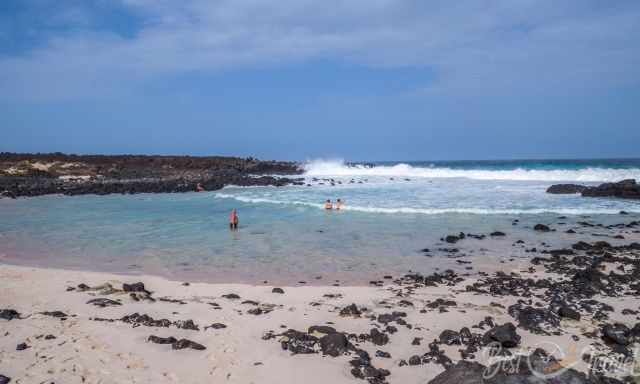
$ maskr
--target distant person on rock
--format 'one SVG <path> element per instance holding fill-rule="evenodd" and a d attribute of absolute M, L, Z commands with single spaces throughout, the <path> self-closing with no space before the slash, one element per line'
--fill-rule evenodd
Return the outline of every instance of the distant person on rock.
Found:
<path fill-rule="evenodd" d="M 196 190 L 197 192 L 201 192 L 205 191 L 205 189 L 201 183 L 197 183 Z"/>
<path fill-rule="evenodd" d="M 237 229 L 238 227 L 238 217 L 236 209 L 234 207 L 231 212 L 229 217 L 229 221 L 230 229 L 233 230 Z"/>
<path fill-rule="evenodd" d="M 336 206 L 336 210 L 340 210 L 342 208 L 343 204 L 344 203 L 340 200 L 342 199 L 337 199 L 335 206 Z"/>
<path fill-rule="evenodd" d="M 327 210 L 331 210 L 333 209 L 333 205 L 330 199 L 327 199 L 325 203 L 324 208 Z"/>

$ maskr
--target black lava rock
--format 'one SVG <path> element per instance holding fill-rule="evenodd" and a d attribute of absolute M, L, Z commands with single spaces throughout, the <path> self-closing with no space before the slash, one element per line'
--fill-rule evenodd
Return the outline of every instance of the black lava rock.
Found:
<path fill-rule="evenodd" d="M 458 332 L 451 330 L 443 330 L 439 336 L 439 341 L 444 344 L 447 345 L 457 345 L 461 344 L 460 335 Z"/>
<path fill-rule="evenodd" d="M 41 312 L 42 315 L 54 317 L 62 319 L 69 317 L 67 314 L 61 311 L 44 311 L 46 312 Z"/>
<path fill-rule="evenodd" d="M 205 346 L 190 340 L 186 339 L 181 339 L 172 343 L 172 349 L 177 350 L 185 349 L 188 348 L 198 350 L 205 350 L 206 348 Z"/>
<path fill-rule="evenodd" d="M 344 317 L 348 316 L 359 317 L 361 316 L 362 312 L 357 306 L 355 303 L 353 303 L 341 309 L 339 314 Z"/>
<path fill-rule="evenodd" d="M 25 343 L 21 343 L 16 346 L 16 351 L 21 351 L 25 350 L 30 347 Z"/>
<path fill-rule="evenodd" d="M 344 334 L 335 332 L 335 333 L 326 334 L 325 336 L 321 337 L 319 341 L 321 349 L 324 354 L 336 357 L 345 353 L 349 348 L 350 344 L 347 338 Z"/>
<path fill-rule="evenodd" d="M 213 323 L 213 324 L 209 326 L 205 326 L 204 329 L 205 330 L 209 328 L 216 330 L 219 329 L 223 329 L 227 327 L 225 324 L 219 323 Z"/>
<path fill-rule="evenodd" d="M 120 302 L 106 298 L 96 298 L 88 301 L 87 304 L 92 304 L 96 306 L 104 308 L 104 307 L 117 306 L 123 305 Z"/>
<path fill-rule="evenodd" d="M 303 354 L 316 353 L 317 351 L 315 347 L 318 342 L 318 338 L 315 337 L 306 333 L 297 331 L 292 329 L 290 329 L 282 335 L 283 339 L 281 342 L 282 349 L 287 350 L 294 354 Z"/>
<path fill-rule="evenodd" d="M 640 199 L 640 185 L 637 184 L 635 179 L 628 179 L 615 183 L 605 183 L 598 186 L 585 188 L 582 192 L 582 196 L 589 197 L 612 197 L 634 199 Z"/>
<path fill-rule="evenodd" d="M 497 326 L 487 331 L 483 337 L 483 342 L 485 345 L 490 343 L 495 342 L 499 343 L 502 347 L 507 348 L 512 348 L 517 346 L 520 342 L 521 338 L 516 332 L 516 327 L 511 323 L 506 323 L 502 325 Z"/>
<path fill-rule="evenodd" d="M 410 357 L 408 361 L 409 365 L 413 366 L 418 365 L 420 365 L 422 362 L 421 357 L 417 355 L 414 355 Z"/>
<path fill-rule="evenodd" d="M 541 224 L 537 224 L 534 226 L 534 230 L 541 232 L 548 232 L 551 230 L 547 225 Z"/>
<path fill-rule="evenodd" d="M 549 187 L 545 192 L 552 194 L 574 194 L 583 192 L 587 187 L 582 185 L 572 184 L 557 184 Z"/>
<path fill-rule="evenodd" d="M 136 283 L 129 284 L 125 283 L 123 285 L 123 290 L 126 292 L 147 292 L 143 283 L 142 282 L 138 282 Z"/>
<path fill-rule="evenodd" d="M 579 312 L 566 305 L 563 305 L 559 308 L 558 313 L 562 318 L 566 318 L 578 321 L 580 320 L 581 316 Z"/>
<path fill-rule="evenodd" d="M 310 326 L 308 329 L 308 333 L 311 334 L 317 333 L 324 334 L 332 334 L 337 332 L 335 328 L 328 326 Z"/>
<path fill-rule="evenodd" d="M 370 333 L 371 341 L 376 345 L 381 346 L 387 344 L 389 340 L 388 335 L 379 331 L 379 330 L 375 328 L 371 328 Z"/>
<path fill-rule="evenodd" d="M 21 316 L 20 313 L 12 309 L 3 309 L 1 310 L 0 311 L 0 319 L 11 320 L 16 319 L 20 319 Z"/>
<path fill-rule="evenodd" d="M 623 346 L 626 346 L 630 344 L 629 336 L 630 334 L 630 329 L 626 326 L 617 322 L 616 324 L 609 324 L 605 325 L 602 329 L 602 337 L 605 341 Z"/>

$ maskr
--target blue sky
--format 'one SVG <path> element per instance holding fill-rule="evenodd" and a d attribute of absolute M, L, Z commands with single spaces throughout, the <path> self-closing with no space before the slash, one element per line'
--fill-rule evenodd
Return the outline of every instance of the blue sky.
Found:
<path fill-rule="evenodd" d="M 351 160 L 399 160 L 598 157 L 640 157 L 640 1 L 572 1 L 492 0 L 479 1 L 325 0 L 180 0 L 3 0 L 0 9 L 0 151 L 54 151 L 89 153 L 223 154 L 283 159 L 340 158 Z"/>

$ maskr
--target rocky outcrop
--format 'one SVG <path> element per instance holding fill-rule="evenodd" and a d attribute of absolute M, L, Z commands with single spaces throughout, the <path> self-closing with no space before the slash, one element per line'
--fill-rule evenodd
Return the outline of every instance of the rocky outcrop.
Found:
<path fill-rule="evenodd" d="M 640 199 L 640 185 L 636 183 L 636 179 L 627 179 L 619 182 L 611 183 L 605 183 L 598 186 L 587 186 L 572 184 L 561 184 L 553 185 L 547 189 L 547 193 L 558 194 L 566 194 L 581 193 L 582 196 L 587 197 L 612 197 L 630 199 Z"/>
<path fill-rule="evenodd" d="M 302 172 L 297 163 L 290 162 L 262 161 L 251 158 L 173 156 L 83 156 L 59 154 L 22 154 L 0 153 L 0 197 L 36 196 L 50 194 L 78 195 L 83 194 L 93 194 L 102 195 L 116 193 L 121 194 L 190 192 L 201 188 L 205 190 L 216 190 L 230 184 L 242 186 L 279 186 L 302 183 L 299 179 L 294 179 L 273 175 L 294 175 Z"/>
<path fill-rule="evenodd" d="M 613 197 L 633 199 L 640 199 L 640 185 L 637 184 L 635 179 L 629 179 L 614 183 L 605 183 L 595 187 L 585 188 L 582 193 L 582 196 L 591 197 Z"/>
<path fill-rule="evenodd" d="M 549 187 L 545 192 L 552 194 L 573 194 L 580 193 L 587 187 L 583 185 L 573 184 L 557 184 Z"/>

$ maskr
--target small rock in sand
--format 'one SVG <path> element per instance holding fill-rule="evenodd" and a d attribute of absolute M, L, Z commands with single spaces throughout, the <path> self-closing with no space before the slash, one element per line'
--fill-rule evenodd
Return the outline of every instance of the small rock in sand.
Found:
<path fill-rule="evenodd" d="M 0 319 L 11 320 L 16 319 L 20 319 L 20 313 L 12 309 L 4 309 L 0 310 Z"/>
<path fill-rule="evenodd" d="M 142 282 L 138 282 L 136 283 L 129 284 L 125 283 L 123 284 L 123 288 L 124 292 L 147 292 L 143 283 Z"/>
<path fill-rule="evenodd" d="M 25 343 L 21 343 L 16 346 L 16 351 L 21 351 L 25 350 L 30 347 Z"/>
<path fill-rule="evenodd" d="M 39 313 L 46 316 L 56 317 L 57 318 L 64 319 L 70 316 L 61 311 L 46 311 L 44 312 Z"/>
<path fill-rule="evenodd" d="M 123 305 L 120 302 L 106 298 L 95 298 L 97 299 L 92 299 L 87 302 L 87 304 L 92 304 L 96 306 L 104 308 L 104 307 L 117 306 Z"/>
<path fill-rule="evenodd" d="M 204 329 L 205 330 L 210 328 L 215 330 L 219 329 L 223 329 L 227 327 L 225 324 L 219 323 L 213 323 L 213 324 L 209 326 L 205 326 Z"/>

